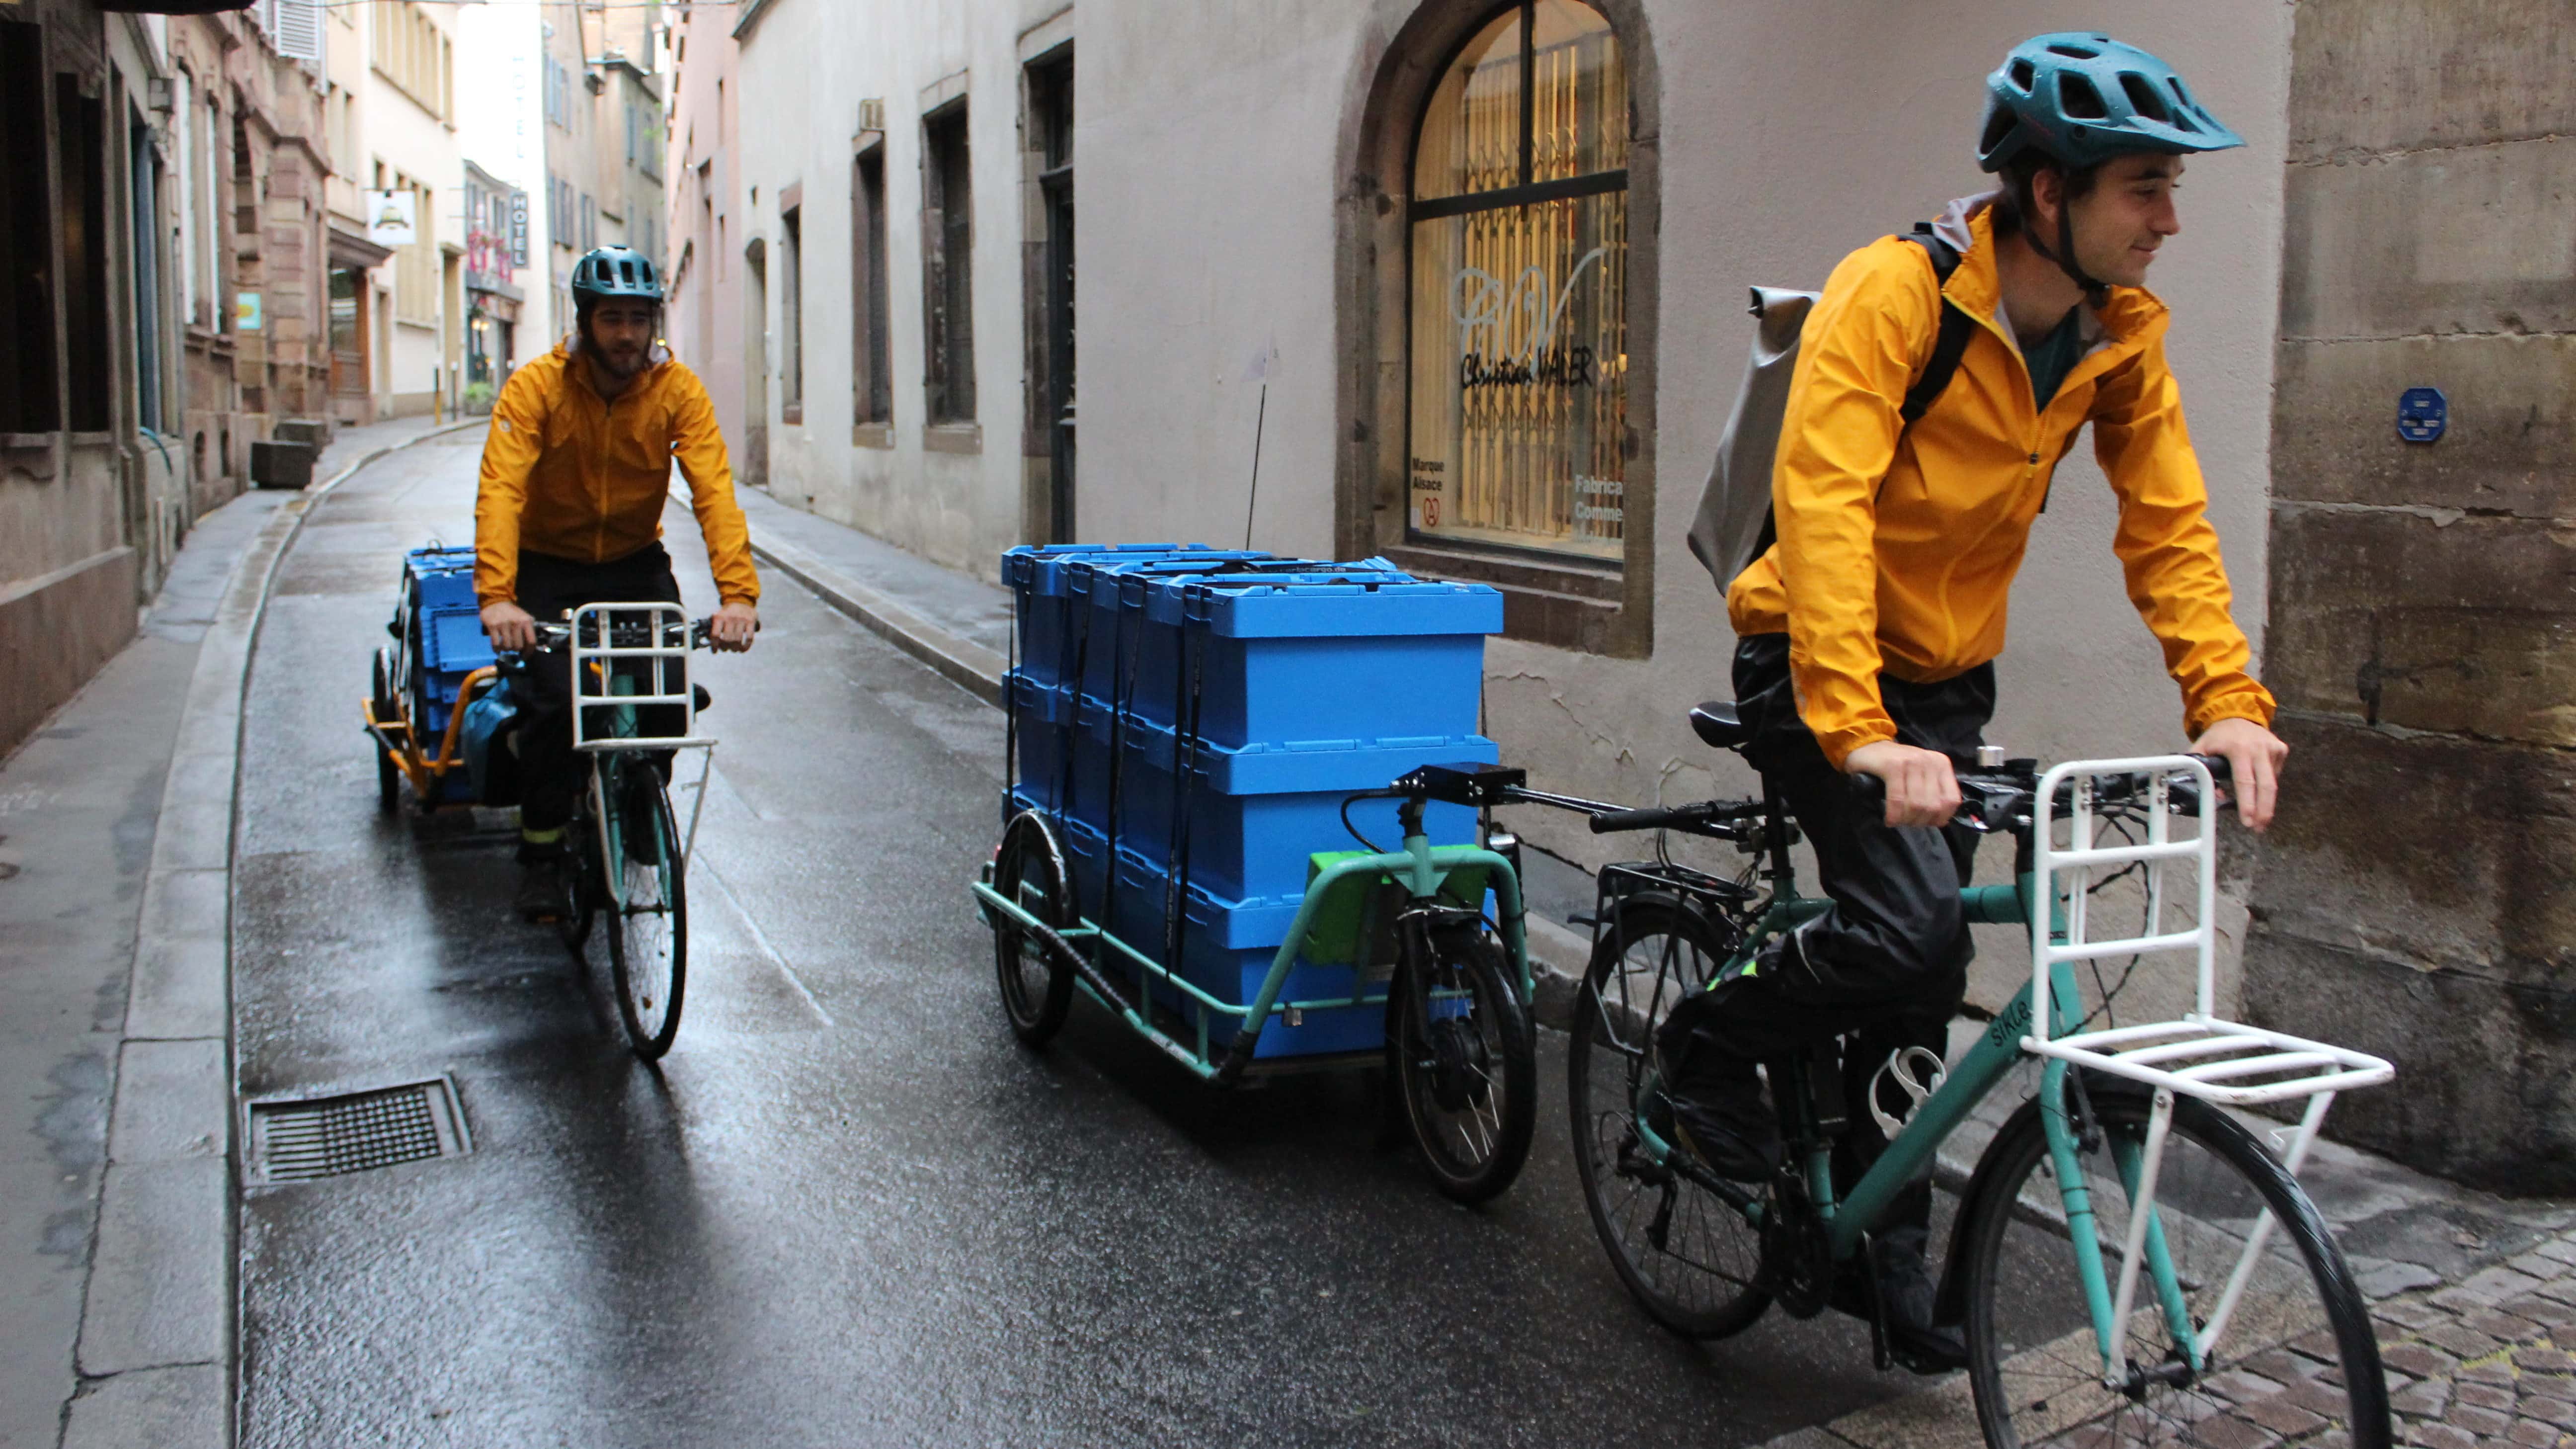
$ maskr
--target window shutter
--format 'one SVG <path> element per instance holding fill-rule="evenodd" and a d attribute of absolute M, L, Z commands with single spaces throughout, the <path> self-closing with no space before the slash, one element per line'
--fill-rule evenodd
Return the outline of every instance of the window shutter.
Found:
<path fill-rule="evenodd" d="M 284 58 L 317 63 L 323 60 L 323 38 L 321 28 L 321 10 L 314 0 L 264 0 L 273 23 L 271 33 L 278 53 Z"/>

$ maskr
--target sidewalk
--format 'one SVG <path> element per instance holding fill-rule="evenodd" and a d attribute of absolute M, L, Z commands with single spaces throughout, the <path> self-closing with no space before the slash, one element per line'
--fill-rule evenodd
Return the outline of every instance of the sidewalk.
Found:
<path fill-rule="evenodd" d="M 776 501 L 765 489 L 742 486 L 736 490 L 760 561 L 808 587 L 826 602 L 992 705 L 1000 702 L 1000 678 L 1007 665 L 1012 617 L 1008 590 L 946 568 L 852 528 Z M 672 507 L 686 507 L 676 490 Z"/>
<path fill-rule="evenodd" d="M 308 492 L 252 491 L 199 518 L 135 640 L 0 765 L 0 1097 L 17 1109 L 0 1132 L 0 1301 L 10 1305 L 0 1344 L 0 1446 L 228 1444 L 231 1432 L 233 1203 L 227 928 L 235 750 L 243 675 L 272 563 L 322 488 Z M 319 480 L 437 429 L 426 417 L 344 431 L 324 455 Z"/>

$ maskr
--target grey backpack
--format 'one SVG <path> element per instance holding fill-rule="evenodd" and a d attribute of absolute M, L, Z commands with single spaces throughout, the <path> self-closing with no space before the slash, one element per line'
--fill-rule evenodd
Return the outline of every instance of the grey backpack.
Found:
<path fill-rule="evenodd" d="M 1750 360 L 1706 482 L 1687 544 L 1723 592 L 1738 574 L 1770 548 L 1777 537 L 1772 509 L 1773 470 L 1803 323 L 1819 294 L 1754 286 L 1749 311 L 1758 322 Z M 1907 426 L 1923 415 L 1951 381 L 1977 322 L 1965 312 L 1944 303 L 1933 351 L 1905 397 L 1899 413 Z M 1918 223 L 1906 239 L 1924 247 L 1938 286 L 1946 283 L 1959 264 L 1960 252 L 1933 234 L 1929 223 Z"/>

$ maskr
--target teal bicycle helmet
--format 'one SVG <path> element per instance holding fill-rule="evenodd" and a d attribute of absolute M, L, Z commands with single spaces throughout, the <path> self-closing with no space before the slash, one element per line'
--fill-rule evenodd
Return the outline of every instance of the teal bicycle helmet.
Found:
<path fill-rule="evenodd" d="M 1978 149 L 1981 168 L 1997 172 L 2025 150 L 2034 149 L 2073 169 L 2084 169 L 2119 155 L 2146 152 L 2185 154 L 2236 148 L 2246 143 L 2195 98 L 2176 71 L 2155 55 L 2097 33 L 2063 32 L 2039 35 L 2016 46 L 1988 80 L 1989 102 Z"/>
<path fill-rule="evenodd" d="M 596 248 L 583 256 L 574 266 L 569 288 L 579 306 L 612 299 L 640 299 L 659 304 L 665 299 L 654 263 L 640 253 L 620 244 Z"/>

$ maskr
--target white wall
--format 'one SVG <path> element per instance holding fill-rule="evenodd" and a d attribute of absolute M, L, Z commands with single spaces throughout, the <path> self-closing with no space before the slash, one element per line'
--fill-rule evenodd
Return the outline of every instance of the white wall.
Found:
<path fill-rule="evenodd" d="M 419 223 L 440 246 L 463 247 L 463 169 L 458 134 L 369 66 L 360 85 L 366 155 L 358 168 L 362 186 L 373 186 L 373 163 L 379 161 L 434 189 L 434 195 Z M 401 319 L 393 290 L 397 263 L 389 261 L 373 273 L 389 301 L 384 315 L 391 320 L 390 344 L 380 354 L 389 365 L 374 380 L 381 407 L 385 396 L 427 393 L 434 373 L 443 379 L 448 356 L 444 338 L 461 321 L 447 316 L 443 258 L 436 325 L 426 327 Z M 398 12 L 370 6 L 361 12 L 359 57 L 373 56 L 372 25 L 389 22 Z M 477 67 L 473 58 L 460 47 L 457 53 L 458 106 L 464 105 L 463 79 Z M 455 20 L 449 6 L 429 5 L 422 10 L 444 29 Z"/>
<path fill-rule="evenodd" d="M 1718 593 L 1683 542 L 1750 343 L 1747 284 L 1816 286 L 1842 254 L 1986 185 L 1971 157 L 1985 77 L 2012 44 L 2038 31 L 2102 26 L 2171 60 L 2250 147 L 2193 162 L 2181 202 L 2185 225 L 2151 282 L 2175 313 L 2169 342 L 2236 586 L 2238 619 L 2260 646 L 2290 9 L 2201 0 L 2145 8 L 2010 0 L 1963 9 L 1878 0 L 1771 0 L 1727 6 L 1645 0 L 1663 91 L 1655 648 L 1650 662 L 1624 661 L 1499 639 L 1488 649 L 1489 728 L 1540 785 L 1611 798 L 1680 800 L 1751 788 L 1750 773 L 1695 742 L 1683 719 L 1693 701 L 1729 697 L 1732 639 Z M 1159 0 L 1082 0 L 1077 45 L 1085 536 L 1240 540 L 1257 399 L 1245 363 L 1274 341 L 1255 545 L 1313 553 L 1331 548 L 1336 437 L 1334 339 L 1336 138 L 1414 0 L 1359 0 L 1295 7 L 1178 5 Z M 2115 508 L 2087 444 L 2061 468 L 2019 581 L 1993 740 L 2038 757 L 2104 756 L 2180 747 L 2180 706 L 2154 642 L 2127 603 L 2110 545 Z M 1538 844 L 1591 865 L 1618 846 L 1545 814 L 1522 823 Z"/>
<path fill-rule="evenodd" d="M 528 267 L 519 269 L 514 282 L 524 294 L 515 333 L 522 362 L 540 354 L 555 338 L 551 291 L 546 266 L 550 241 L 544 142 L 541 12 L 529 6 L 467 5 L 456 9 L 458 139 L 462 154 L 496 178 L 526 190 L 529 203 Z"/>
<path fill-rule="evenodd" d="M 753 236 L 766 239 L 771 379 L 767 391 L 770 490 L 782 499 L 885 537 L 947 565 L 993 577 L 1001 550 L 1021 541 L 1024 394 L 1019 33 L 1062 8 L 1055 0 L 1017 0 L 996 5 L 775 5 L 742 44 L 738 62 L 739 130 L 733 265 Z M 965 71 L 974 212 L 973 285 L 979 451 L 965 454 L 926 449 L 921 235 L 923 90 Z M 884 99 L 894 446 L 852 445 L 852 141 L 861 97 Z M 781 421 L 783 259 L 779 252 L 781 191 L 802 183 L 804 424 Z"/>

